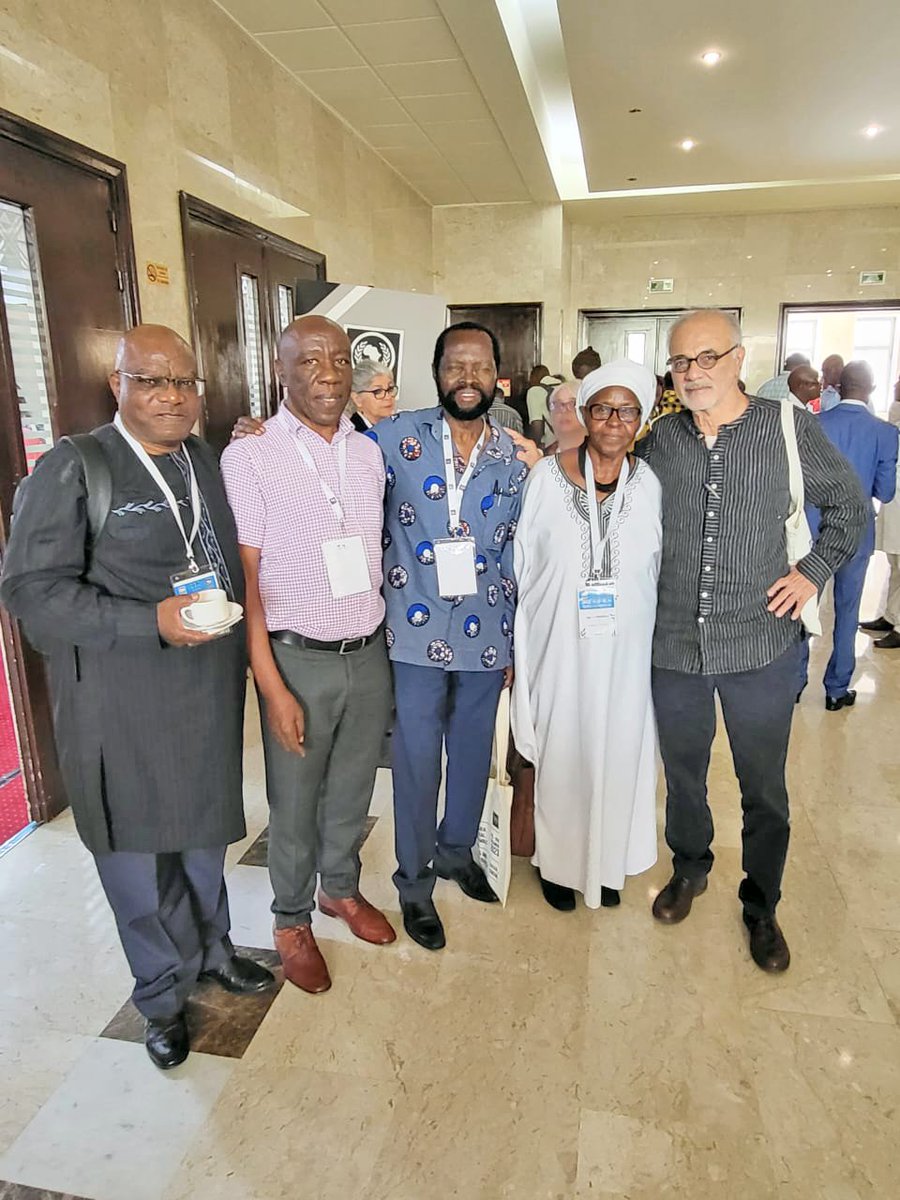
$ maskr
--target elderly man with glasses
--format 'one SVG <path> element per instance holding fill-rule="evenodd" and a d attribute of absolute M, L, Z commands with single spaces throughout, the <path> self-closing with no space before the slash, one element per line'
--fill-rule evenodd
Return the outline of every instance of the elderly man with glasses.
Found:
<path fill-rule="evenodd" d="M 153 1063 L 165 1070 L 183 1061 L 189 1049 L 184 1003 L 199 976 L 206 975 L 231 992 L 256 992 L 275 983 L 268 970 L 234 954 L 223 873 L 225 846 L 243 837 L 242 756 L 246 653 L 239 619 L 245 591 L 235 528 L 213 452 L 190 432 L 200 415 L 202 385 L 191 348 L 171 329 L 145 324 L 129 331 L 120 342 L 110 385 L 119 407 L 114 421 L 75 441 L 64 439 L 42 457 L 17 498 L 15 518 L 6 551 L 0 597 L 47 659 L 60 766 L 80 837 L 93 854 L 135 982 L 133 1001 L 147 1021 L 145 1043 Z M 198 615 L 198 593 L 215 591 L 220 620 L 212 622 Z"/>
<path fill-rule="evenodd" d="M 671 328 L 669 364 L 684 411 L 657 423 L 639 447 L 662 485 L 663 545 L 653 657 L 653 693 L 667 786 L 666 838 L 675 860 L 673 876 L 654 901 L 653 916 L 671 924 L 687 918 L 694 898 L 705 891 L 712 862 L 713 820 L 707 800 L 707 773 L 716 724 L 715 695 L 719 697 L 743 801 L 743 879 L 739 892 L 753 960 L 765 971 L 785 971 L 791 959 L 775 915 L 790 834 L 785 764 L 797 685 L 803 607 L 856 551 L 866 524 L 866 506 L 852 469 L 826 438 L 812 415 L 790 405 L 808 502 L 821 510 L 818 538 L 807 555 L 789 567 L 784 523 L 791 503 L 781 401 L 743 394 L 738 383 L 745 354 L 739 325 L 729 313 L 709 309 L 686 314 Z"/>

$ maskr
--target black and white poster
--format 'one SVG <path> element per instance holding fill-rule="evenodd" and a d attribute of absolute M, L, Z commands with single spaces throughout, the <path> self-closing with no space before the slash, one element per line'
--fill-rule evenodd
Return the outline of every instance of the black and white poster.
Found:
<path fill-rule="evenodd" d="M 345 326 L 351 345 L 351 359 L 353 368 L 369 362 L 393 374 L 395 382 L 399 385 L 402 363 L 401 359 L 403 332 L 398 330 L 377 329 Z"/>

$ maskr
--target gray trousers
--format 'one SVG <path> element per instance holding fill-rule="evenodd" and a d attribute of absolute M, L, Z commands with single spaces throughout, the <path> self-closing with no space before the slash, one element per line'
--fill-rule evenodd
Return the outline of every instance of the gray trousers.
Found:
<path fill-rule="evenodd" d="M 113 852 L 94 856 L 98 873 L 116 920 L 121 942 L 135 981 L 132 999 L 139 1012 L 148 1019 L 166 1020 L 179 1014 L 200 973 L 224 965 L 234 953 L 229 937 L 230 919 L 223 873 L 225 847 L 170 853 Z"/>
<path fill-rule="evenodd" d="M 346 654 L 300 648 L 272 641 L 272 650 L 286 685 L 302 704 L 305 715 L 305 757 L 283 750 L 269 729 L 262 698 L 262 726 L 270 816 L 268 862 L 274 897 L 272 908 L 278 929 L 308 923 L 314 904 L 317 873 L 326 894 L 335 900 L 350 897 L 358 891 L 360 868 L 359 851 L 384 738 L 391 714 L 391 681 L 384 638 L 379 638 L 363 649 Z"/>

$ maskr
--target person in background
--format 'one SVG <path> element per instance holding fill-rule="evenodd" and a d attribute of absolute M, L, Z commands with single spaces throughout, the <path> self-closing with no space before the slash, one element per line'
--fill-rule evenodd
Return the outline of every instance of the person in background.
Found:
<path fill-rule="evenodd" d="M 572 373 L 575 380 L 579 382 L 585 378 L 587 374 L 599 368 L 602 364 L 601 357 L 593 347 L 589 345 L 583 349 L 577 352 L 572 361 Z"/>
<path fill-rule="evenodd" d="M 552 392 L 548 401 L 549 418 L 555 440 L 545 448 L 544 452 L 547 456 L 582 445 L 585 438 L 585 427 L 577 413 L 577 386 L 570 383 L 560 383 Z"/>
<path fill-rule="evenodd" d="M 526 395 L 526 403 L 528 418 L 528 436 L 537 446 L 542 447 L 552 440 L 552 431 L 549 419 L 548 403 L 550 394 L 558 383 L 562 382 L 562 376 L 550 374 L 545 366 L 539 365 L 532 370 Z"/>
<path fill-rule="evenodd" d="M 841 375 L 844 367 L 844 359 L 838 354 L 830 354 L 823 361 L 821 371 L 820 411 L 825 412 L 839 404 L 841 399 L 839 387 Z"/>
<path fill-rule="evenodd" d="M 815 413 L 819 412 L 819 375 L 811 365 L 807 365 L 794 368 L 788 378 L 789 398 L 793 399 L 799 406 Z"/>
<path fill-rule="evenodd" d="M 524 435 L 524 424 L 519 413 L 506 402 L 503 390 L 499 386 L 495 389 L 493 402 L 489 411 L 492 422 L 509 431 L 513 431 L 520 436 Z"/>
<path fill-rule="evenodd" d="M 765 381 L 756 391 L 757 396 L 764 399 L 783 400 L 789 398 L 789 386 L 788 381 L 790 374 L 796 367 L 809 365 L 809 360 L 805 355 L 798 353 L 793 353 L 785 359 L 781 373 Z"/>
<path fill-rule="evenodd" d="M 893 500 L 883 505 L 876 520 L 876 548 L 886 554 L 889 570 L 886 598 L 882 616 L 874 620 L 860 623 L 860 628 L 866 632 L 882 634 L 873 644 L 879 649 L 900 649 L 900 468 L 898 468 L 898 489 Z M 893 400 L 887 418 L 893 426 L 900 429 L 900 379 L 895 384 Z"/>
<path fill-rule="evenodd" d="M 852 466 L 868 501 L 867 524 L 862 541 L 851 559 L 836 570 L 834 580 L 834 615 L 833 649 L 824 676 L 827 711 L 838 711 L 855 703 L 856 692 L 849 687 L 855 667 L 855 639 L 859 618 L 859 608 L 869 561 L 875 548 L 875 519 L 872 500 L 888 503 L 895 496 L 898 453 L 898 429 L 868 412 L 867 407 L 874 385 L 871 367 L 864 361 L 853 361 L 844 366 L 840 380 L 841 403 L 819 416 L 821 427 L 827 438 Z M 810 524 L 814 537 L 818 523 L 818 514 L 810 512 Z"/>
<path fill-rule="evenodd" d="M 91 537 L 86 516 L 91 504 L 84 469 L 72 444 L 62 440 L 40 459 L 22 491 L 5 556 L 0 599 L 22 621 L 28 638 L 46 655 L 60 764 L 80 839 L 93 855 L 135 982 L 132 1000 L 146 1021 L 145 1046 L 153 1064 L 164 1070 L 180 1064 L 190 1052 L 185 1003 L 199 977 L 208 976 L 230 992 L 257 992 L 275 984 L 271 973 L 249 959 L 237 957 L 229 937 L 230 918 L 223 872 L 226 845 L 243 837 L 242 759 L 246 656 L 242 628 L 212 635 L 184 622 L 183 609 L 197 599 L 196 587 L 217 588 L 238 604 L 245 599 L 236 532 L 213 451 L 190 432 L 202 409 L 202 386 L 191 347 L 168 327 L 145 325 L 132 328 L 120 341 L 109 384 L 119 406 L 115 421 L 92 434 L 112 491 L 100 534 Z"/>
<path fill-rule="evenodd" d="M 654 376 L 642 366 L 621 359 L 591 372 L 581 383 L 577 397 L 586 429 L 586 441 L 538 464 L 527 482 L 515 544 L 515 564 L 519 595 L 515 624 L 516 672 L 512 701 L 513 732 L 518 750 L 535 764 L 535 862 L 546 902 L 562 912 L 574 909 L 578 890 L 589 908 L 617 906 L 626 876 L 642 873 L 656 862 L 656 735 L 651 699 L 651 659 L 661 541 L 660 485 L 651 469 L 628 453 L 636 433 L 654 403 Z M 611 609 L 589 609 L 580 598 L 591 590 L 613 601 Z"/>
<path fill-rule="evenodd" d="M 398 391 L 392 372 L 375 363 L 365 362 L 353 369 L 352 382 L 350 397 L 355 409 L 350 415 L 350 420 L 357 431 L 364 433 L 378 422 L 392 415 L 395 410 Z"/>

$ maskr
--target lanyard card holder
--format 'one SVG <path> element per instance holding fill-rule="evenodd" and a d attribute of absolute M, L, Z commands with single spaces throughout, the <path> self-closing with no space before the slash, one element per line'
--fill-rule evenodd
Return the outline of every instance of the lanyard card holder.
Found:
<path fill-rule="evenodd" d="M 577 590 L 579 637 L 583 638 L 615 635 L 616 623 L 617 587 L 613 578 L 592 579 Z"/>
<path fill-rule="evenodd" d="M 322 551 L 333 599 L 340 599 L 370 591 L 372 586 L 369 571 L 364 542 L 361 535 L 350 535 L 322 542 Z"/>
<path fill-rule="evenodd" d="M 221 586 L 217 573 L 214 569 L 208 568 L 203 570 L 191 569 L 170 576 L 173 593 L 177 595 L 191 595 L 206 590 L 219 590 Z"/>
<path fill-rule="evenodd" d="M 440 596 L 444 599 L 477 594 L 477 578 L 475 562 L 476 552 L 476 543 L 472 537 L 459 537 L 434 541 L 435 562 Z"/>

